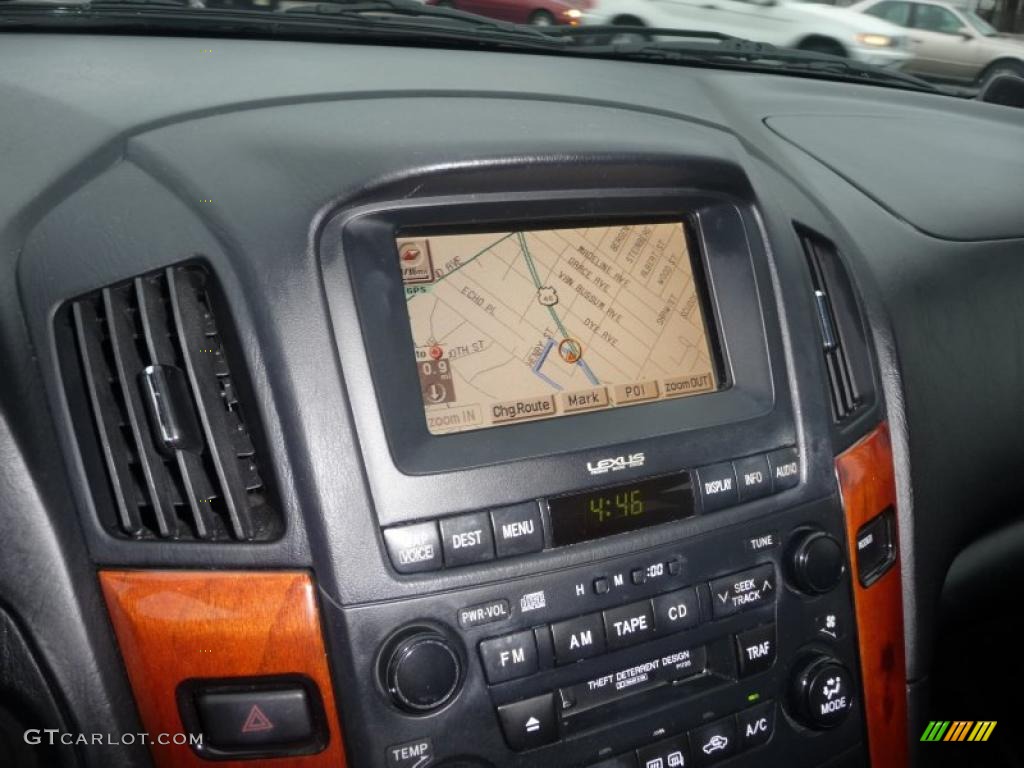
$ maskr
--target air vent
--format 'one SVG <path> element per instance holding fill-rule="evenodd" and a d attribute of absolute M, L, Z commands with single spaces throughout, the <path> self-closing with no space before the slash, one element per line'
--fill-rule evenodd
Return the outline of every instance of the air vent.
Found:
<path fill-rule="evenodd" d="M 148 274 L 72 301 L 61 315 L 66 343 L 78 352 L 66 355 L 67 389 L 73 412 L 78 407 L 77 428 L 101 518 L 112 533 L 130 538 L 187 541 L 266 541 L 280 537 L 282 519 L 271 505 L 250 430 L 254 425 L 243 416 L 239 381 L 231 372 L 212 300 L 216 294 L 210 274 L 198 265 L 183 265 Z"/>
<path fill-rule="evenodd" d="M 873 397 L 872 373 L 865 331 L 856 294 L 850 277 L 835 246 L 824 237 L 798 226 L 797 231 L 802 243 L 810 269 L 813 285 L 815 306 L 821 328 L 823 350 L 828 376 L 833 416 L 836 422 L 843 422 L 851 417 Z"/>

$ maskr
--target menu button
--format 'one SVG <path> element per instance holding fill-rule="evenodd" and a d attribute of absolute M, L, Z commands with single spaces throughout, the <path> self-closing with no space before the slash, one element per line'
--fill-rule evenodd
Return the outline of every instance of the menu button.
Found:
<path fill-rule="evenodd" d="M 519 504 L 492 510 L 490 514 L 497 554 L 501 557 L 531 553 L 543 550 L 543 532 L 538 504 L 533 500 Z"/>

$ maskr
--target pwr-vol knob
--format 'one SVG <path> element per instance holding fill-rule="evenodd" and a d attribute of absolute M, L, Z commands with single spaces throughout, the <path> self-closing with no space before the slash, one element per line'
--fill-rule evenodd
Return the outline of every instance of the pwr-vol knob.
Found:
<path fill-rule="evenodd" d="M 794 587 L 802 592 L 812 595 L 823 594 L 830 591 L 840 583 L 844 570 L 844 560 L 842 546 L 834 537 L 820 530 L 811 530 L 800 533 L 790 550 L 789 577 Z"/>
<path fill-rule="evenodd" d="M 824 655 L 816 655 L 806 660 L 797 670 L 791 683 L 790 702 L 793 716 L 808 727 L 821 730 L 837 727 L 848 715 L 854 706 L 853 678 L 845 666 L 834 658 Z"/>
<path fill-rule="evenodd" d="M 422 629 L 397 638 L 386 658 L 384 672 L 385 685 L 394 702 L 408 712 L 423 713 L 438 709 L 453 698 L 461 684 L 462 664 L 458 653 L 442 633 L 428 629 Z"/>

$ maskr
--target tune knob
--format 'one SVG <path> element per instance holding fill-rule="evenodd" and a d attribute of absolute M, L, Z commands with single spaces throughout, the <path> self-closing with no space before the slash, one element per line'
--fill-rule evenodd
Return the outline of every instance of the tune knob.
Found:
<path fill-rule="evenodd" d="M 790 696 L 793 715 L 802 723 L 812 728 L 821 730 L 832 728 L 840 724 L 853 708 L 854 702 L 852 676 L 844 665 L 834 658 L 819 654 L 806 659 L 798 669 L 791 686 Z"/>
<path fill-rule="evenodd" d="M 813 595 L 823 594 L 838 586 L 844 571 L 844 560 L 842 547 L 836 539 L 823 531 L 814 530 L 802 532 L 792 548 L 790 559 L 790 578 L 795 588 L 805 593 Z"/>
<path fill-rule="evenodd" d="M 393 642 L 389 653 L 385 654 L 384 676 L 386 688 L 396 704 L 407 711 L 424 713 L 441 707 L 455 695 L 461 683 L 462 665 L 459 655 L 445 636 L 438 631 L 426 628 L 420 628 L 402 635 Z"/>

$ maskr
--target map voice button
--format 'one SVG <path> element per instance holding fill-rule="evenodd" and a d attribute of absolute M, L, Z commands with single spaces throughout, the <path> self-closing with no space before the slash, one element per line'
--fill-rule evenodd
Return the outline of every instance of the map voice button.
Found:
<path fill-rule="evenodd" d="M 383 534 L 392 564 L 399 573 L 413 573 L 436 570 L 442 568 L 442 556 L 441 545 L 436 521 L 428 522 L 385 529 Z"/>

